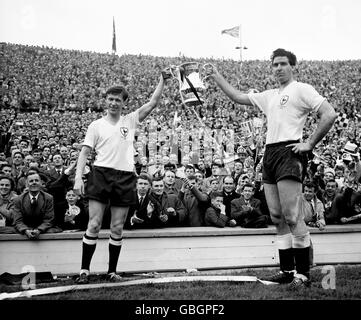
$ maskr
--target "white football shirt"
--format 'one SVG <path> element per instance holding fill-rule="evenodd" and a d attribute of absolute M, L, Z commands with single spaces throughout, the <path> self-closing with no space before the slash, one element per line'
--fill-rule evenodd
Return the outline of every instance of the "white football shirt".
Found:
<path fill-rule="evenodd" d="M 281 142 L 291 140 L 297 140 L 302 139 L 303 128 L 309 112 L 313 111 L 317 112 L 321 105 L 326 99 L 319 94 L 311 85 L 301 82 L 293 81 L 282 90 L 276 89 L 267 90 L 260 93 L 249 93 L 248 96 L 253 106 L 256 106 L 264 112 L 267 118 L 267 129 L 266 144 Z"/>
<path fill-rule="evenodd" d="M 125 116 L 121 116 L 118 122 L 114 125 L 113 125 L 103 118 L 98 119 L 94 121 L 89 125 L 83 144 L 90 147 L 95 150 L 96 154 L 94 165 L 104 167 L 130 172 L 134 171 L 134 144 L 133 146 L 135 132 L 139 124 L 139 112 L 135 111 Z"/>

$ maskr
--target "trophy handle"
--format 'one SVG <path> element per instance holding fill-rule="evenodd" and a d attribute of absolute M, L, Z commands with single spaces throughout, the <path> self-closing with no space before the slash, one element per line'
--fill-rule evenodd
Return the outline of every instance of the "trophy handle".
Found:
<path fill-rule="evenodd" d="M 175 75 L 176 69 L 177 67 L 173 65 L 169 65 L 171 66 L 167 67 L 161 71 L 162 75 L 164 80 L 172 78 L 174 78 L 177 76 Z"/>
<path fill-rule="evenodd" d="M 179 82 L 180 80 L 180 75 L 179 66 L 174 65 L 170 65 L 172 66 L 169 66 L 169 71 L 173 78 L 176 78 Z"/>

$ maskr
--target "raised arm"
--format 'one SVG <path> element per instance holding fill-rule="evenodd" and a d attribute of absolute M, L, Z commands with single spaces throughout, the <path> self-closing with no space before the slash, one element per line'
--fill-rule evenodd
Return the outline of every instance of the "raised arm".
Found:
<path fill-rule="evenodd" d="M 241 105 L 247 105 L 253 106 L 247 94 L 243 93 L 236 89 L 230 84 L 225 79 L 212 64 L 206 64 L 205 66 L 206 74 L 207 78 L 212 78 L 224 93 L 233 101 L 237 103 L 241 104 L 240 109 L 245 112 L 245 108 Z"/>
<path fill-rule="evenodd" d="M 139 121 L 142 122 L 151 112 L 157 105 L 159 102 L 163 91 L 164 85 L 164 81 L 163 76 L 160 76 L 160 78 L 157 86 L 149 102 L 145 104 L 141 107 L 139 109 Z"/>

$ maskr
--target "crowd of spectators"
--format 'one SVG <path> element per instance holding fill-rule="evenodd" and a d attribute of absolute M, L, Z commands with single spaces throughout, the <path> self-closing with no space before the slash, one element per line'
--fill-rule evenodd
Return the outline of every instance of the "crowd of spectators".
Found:
<path fill-rule="evenodd" d="M 0 43 L 0 228 L 6 233 L 16 229 L 20 208 L 15 209 L 16 198 L 28 192 L 31 201 L 31 180 L 35 191 L 38 177 L 41 191 L 52 196 L 53 216 L 47 229 L 41 228 L 40 232 L 58 232 L 69 229 L 85 229 L 87 221 L 87 198 L 78 199 L 72 191 L 75 164 L 88 124 L 103 115 L 104 91 L 111 85 L 120 83 L 126 86 L 131 95 L 125 113 L 133 110 L 148 101 L 161 70 L 170 65 L 178 65 L 190 61 L 215 64 L 220 72 L 236 87 L 244 91 L 255 90 L 262 91 L 275 85 L 268 61 L 244 61 L 241 69 L 235 60 L 195 59 L 182 56 L 173 58 L 138 55 L 115 55 Z M 140 127 L 136 134 L 135 151 L 135 169 L 138 175 L 138 202 L 130 211 L 125 228 L 173 226 L 262 227 L 272 224 L 265 199 L 261 177 L 266 126 L 265 119 L 259 110 L 250 109 L 242 113 L 214 84 L 206 82 L 205 103 L 193 109 L 182 105 L 177 81 L 173 80 L 166 86 L 161 103 Z M 345 61 L 300 61 L 297 67 L 297 80 L 312 84 L 344 117 L 343 122 L 338 122 L 310 156 L 300 205 L 306 221 L 311 227 L 323 228 L 329 224 L 361 222 L 361 168 L 360 157 L 361 123 L 361 60 Z M 307 119 L 304 135 L 305 140 L 315 130 L 316 114 Z M 83 177 L 86 182 L 95 155 L 91 154 Z M 109 221 L 105 218 L 102 225 L 106 228 Z M 30 239 L 34 233 L 28 231 Z"/>

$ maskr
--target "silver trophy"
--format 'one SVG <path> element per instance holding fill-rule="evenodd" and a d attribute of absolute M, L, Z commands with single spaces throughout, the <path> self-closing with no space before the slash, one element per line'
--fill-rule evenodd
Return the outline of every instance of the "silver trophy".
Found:
<path fill-rule="evenodd" d="M 189 62 L 176 66 L 171 66 L 162 71 L 163 79 L 173 78 L 172 77 L 177 79 L 179 83 L 179 87 L 182 103 L 191 109 L 200 123 L 201 127 L 205 128 L 206 126 L 195 109 L 196 106 L 203 105 L 204 101 L 204 96 L 206 89 L 206 87 L 204 83 L 214 71 L 214 66 L 209 63 L 202 65 L 196 62 Z M 222 146 L 209 134 L 208 130 L 205 130 L 205 135 L 214 142 L 218 149 L 221 150 Z M 226 152 L 224 152 L 224 164 L 235 160 Z"/>
<path fill-rule="evenodd" d="M 190 107 L 204 104 L 204 95 L 206 88 L 203 82 L 202 75 L 203 71 L 203 67 L 199 63 L 195 62 L 188 62 L 182 64 L 179 66 L 171 66 L 170 71 L 173 77 L 179 81 L 179 89 L 182 101 L 185 105 Z"/>

